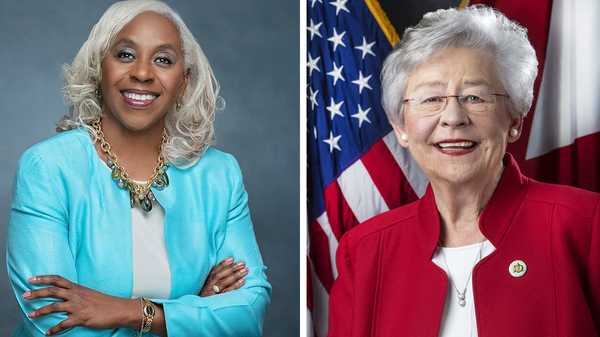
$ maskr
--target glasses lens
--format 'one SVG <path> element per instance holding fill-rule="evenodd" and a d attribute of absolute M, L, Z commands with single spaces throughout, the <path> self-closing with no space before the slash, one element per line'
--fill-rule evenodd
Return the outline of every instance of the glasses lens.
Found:
<path fill-rule="evenodd" d="M 425 112 L 435 112 L 441 110 L 444 106 L 448 97 L 442 96 L 427 96 L 419 98 L 415 101 L 417 110 Z"/>
<path fill-rule="evenodd" d="M 496 96 L 492 95 L 478 94 L 479 95 L 473 94 L 464 95 L 459 97 L 459 101 L 462 106 L 468 111 L 473 112 L 483 112 L 493 110 L 495 106 L 496 102 Z"/>

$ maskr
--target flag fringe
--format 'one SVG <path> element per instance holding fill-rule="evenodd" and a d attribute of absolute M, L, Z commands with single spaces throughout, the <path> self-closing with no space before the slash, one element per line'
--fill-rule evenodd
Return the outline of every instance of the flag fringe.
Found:
<path fill-rule="evenodd" d="M 399 36 L 394 27 L 381 7 L 378 0 L 365 0 L 366 5 L 384 33 L 387 39 L 391 46 L 395 46 L 400 40 Z"/>

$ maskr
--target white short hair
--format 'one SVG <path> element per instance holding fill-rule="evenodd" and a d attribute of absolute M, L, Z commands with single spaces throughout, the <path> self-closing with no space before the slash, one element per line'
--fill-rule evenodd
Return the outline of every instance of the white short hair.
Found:
<path fill-rule="evenodd" d="M 64 77 L 65 81 L 64 94 L 70 111 L 58 122 L 57 131 L 64 131 L 84 126 L 95 136 L 94 131 L 88 126 L 89 122 L 101 116 L 102 108 L 95 91 L 100 86 L 102 73 L 101 66 L 103 60 L 121 29 L 138 15 L 144 12 L 151 11 L 164 16 L 173 22 L 179 32 L 183 48 L 185 69 L 189 76 L 180 109 L 173 108 L 167 113 L 166 124 L 168 142 L 163 150 L 165 158 L 176 166 L 185 167 L 194 164 L 214 139 L 214 122 L 215 110 L 220 99 L 218 95 L 219 87 L 206 56 L 188 28 L 179 15 L 164 2 L 152 0 L 129 0 L 115 3 L 108 8 L 92 29 L 90 34 L 71 64 L 64 65 Z"/>
<path fill-rule="evenodd" d="M 462 10 L 452 9 L 442 9 L 425 14 L 417 25 L 406 29 L 399 44 L 386 58 L 381 72 L 382 92 L 382 104 L 389 121 L 396 125 L 403 125 L 403 101 L 408 78 L 411 72 L 435 53 L 445 48 L 458 47 L 478 49 L 490 52 L 494 57 L 500 79 L 509 97 L 508 109 L 513 116 L 525 116 L 531 107 L 533 96 L 533 86 L 538 70 L 538 63 L 535 52 L 527 36 L 527 30 L 516 22 L 512 21 L 495 9 L 480 5 L 473 5 Z"/>

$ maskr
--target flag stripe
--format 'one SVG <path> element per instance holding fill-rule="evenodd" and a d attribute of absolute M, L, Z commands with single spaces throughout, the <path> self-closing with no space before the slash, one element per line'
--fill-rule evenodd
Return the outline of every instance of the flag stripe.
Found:
<path fill-rule="evenodd" d="M 358 160 L 344 171 L 338 179 L 338 183 L 343 194 L 350 208 L 358 221 L 359 222 L 364 222 L 372 216 L 389 209 L 362 162 L 362 160 Z"/>
<path fill-rule="evenodd" d="M 314 273 L 314 270 L 310 264 L 307 269 L 311 275 L 313 294 L 314 294 L 313 298 L 312 323 L 317 337 L 324 337 L 327 335 L 328 325 L 328 306 L 329 308 L 328 300 L 329 298 L 328 293 Z"/>
<path fill-rule="evenodd" d="M 325 206 L 330 226 L 338 241 L 340 240 L 342 235 L 359 223 L 353 213 L 351 209 L 346 201 L 338 184 L 337 181 L 333 181 L 324 191 L 325 199 Z"/>
<path fill-rule="evenodd" d="M 383 140 L 379 140 L 361 159 L 375 185 L 381 194 L 389 208 L 392 209 L 417 199 L 417 197 L 392 154 Z"/>
<path fill-rule="evenodd" d="M 329 238 L 317 221 L 313 221 L 309 226 L 309 234 L 311 238 L 309 255 L 313 262 L 316 276 L 318 277 L 323 285 L 327 290 L 331 289 L 334 279 L 332 264 L 334 262 L 330 258 L 330 251 Z"/>
<path fill-rule="evenodd" d="M 527 161 L 524 164 L 526 170 L 532 172 L 538 172 L 535 178 L 544 181 L 551 181 L 564 184 L 583 187 L 595 191 L 600 191 L 600 161 L 596 158 L 600 158 L 600 132 L 590 135 L 578 138 L 573 144 L 554 150 L 546 154 Z"/>
<path fill-rule="evenodd" d="M 333 275 L 333 279 L 337 278 L 337 271 L 335 263 L 335 255 L 337 250 L 338 244 L 338 240 L 335 236 L 331 229 L 331 226 L 329 222 L 328 217 L 325 211 L 318 219 L 317 217 L 317 222 L 320 226 L 327 237 L 328 241 L 329 255 L 330 260 L 329 261 L 330 269 Z"/>
<path fill-rule="evenodd" d="M 426 177 L 418 165 L 414 160 L 408 151 L 408 150 L 400 146 L 393 131 L 392 131 L 383 138 L 386 145 L 401 169 L 409 183 L 412 190 L 419 197 L 424 195 L 428 182 Z"/>
<path fill-rule="evenodd" d="M 307 280 L 306 278 L 307 284 L 306 283 L 307 294 L 307 309 L 309 310 L 309 314 L 307 316 L 307 320 L 311 321 L 310 320 L 310 310 L 312 310 L 314 306 L 313 302 L 314 300 L 313 298 L 314 294 L 312 288 L 312 273 L 308 272 L 306 273 Z M 309 270 L 308 269 L 311 264 L 311 260 L 308 255 L 307 257 L 306 255 L 306 261 L 307 271 Z M 311 328 L 310 328 L 306 331 L 310 331 L 313 329 Z"/>
<path fill-rule="evenodd" d="M 306 328 L 307 333 L 309 336 L 314 335 L 316 335 L 312 322 L 311 312 L 310 308 L 308 308 L 306 314 L 306 324 L 307 330 Z"/>

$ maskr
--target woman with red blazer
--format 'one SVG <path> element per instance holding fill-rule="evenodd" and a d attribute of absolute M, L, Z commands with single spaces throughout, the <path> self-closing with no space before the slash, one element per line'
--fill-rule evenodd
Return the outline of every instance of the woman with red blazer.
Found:
<path fill-rule="evenodd" d="M 383 105 L 401 145 L 407 148 L 430 181 L 425 195 L 416 202 L 379 215 L 350 231 L 343 237 L 337 252 L 338 277 L 330 293 L 329 337 L 391 336 L 396 337 L 600 337 L 600 195 L 571 187 L 540 183 L 522 175 L 514 159 L 506 151 L 507 144 L 519 139 L 524 117 L 531 106 L 534 80 L 537 74 L 537 60 L 525 29 L 489 7 L 473 6 L 461 11 L 450 9 L 427 13 L 416 27 L 407 29 L 398 47 L 387 58 L 382 71 Z"/>

